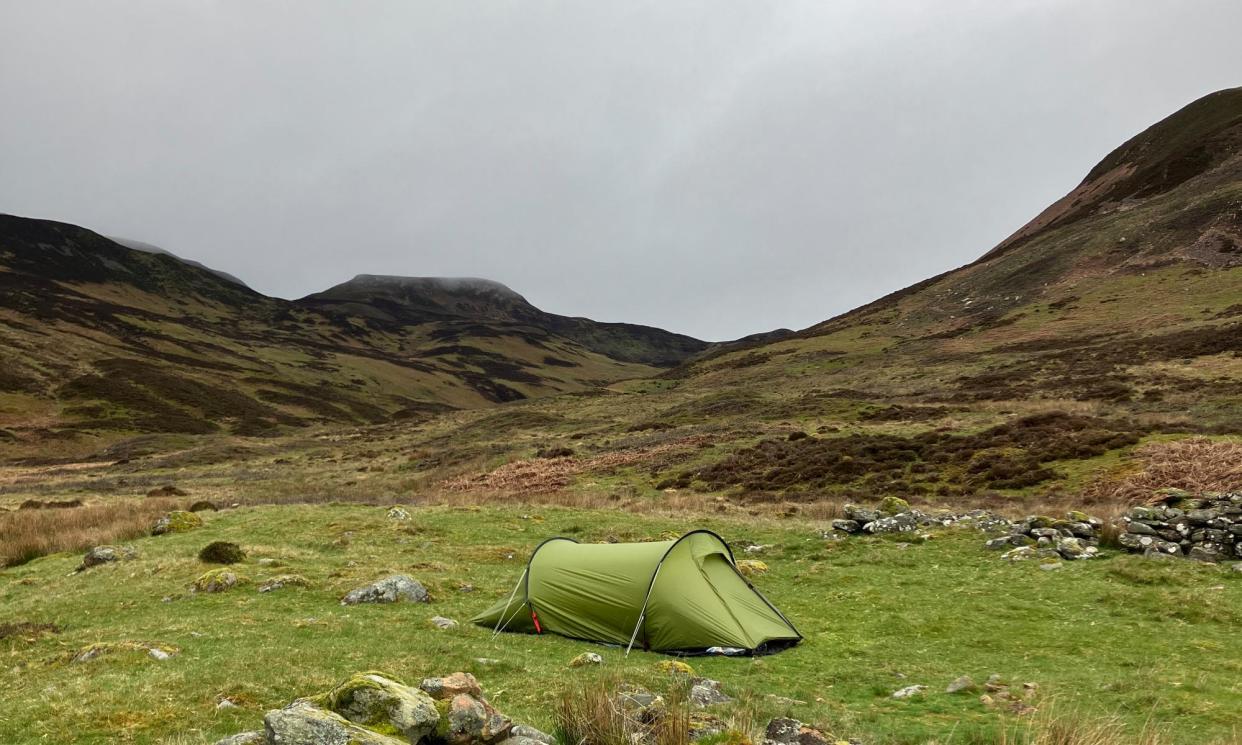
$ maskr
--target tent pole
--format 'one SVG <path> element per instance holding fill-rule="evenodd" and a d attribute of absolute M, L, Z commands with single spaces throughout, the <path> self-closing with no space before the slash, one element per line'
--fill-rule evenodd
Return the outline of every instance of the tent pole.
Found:
<path fill-rule="evenodd" d="M 508 611 L 514 600 L 518 591 L 522 584 L 528 570 L 528 566 L 520 576 L 508 601 L 505 607 L 505 611 Z M 499 634 L 502 629 L 502 621 L 504 621 L 504 627 L 509 622 L 504 619 L 505 612 L 502 611 L 492 636 L 492 640 Z M 512 620 L 516 616 L 515 612 L 508 620 Z"/>
<path fill-rule="evenodd" d="M 635 642 L 636 638 L 645 618 L 645 614 L 654 585 L 663 563 L 663 558 L 662 558 L 653 575 L 641 609 L 639 617 L 625 653 L 627 658 Z"/>

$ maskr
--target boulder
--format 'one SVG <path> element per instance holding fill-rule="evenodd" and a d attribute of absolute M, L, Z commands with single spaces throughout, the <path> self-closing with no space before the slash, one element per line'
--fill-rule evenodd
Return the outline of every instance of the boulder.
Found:
<path fill-rule="evenodd" d="M 231 589 L 237 585 L 240 579 L 233 571 L 221 568 L 211 570 L 201 575 L 192 583 L 191 588 L 193 592 L 210 593 L 222 592 Z"/>
<path fill-rule="evenodd" d="M 376 733 L 350 721 L 334 712 L 323 709 L 304 699 L 298 699 L 282 709 L 269 711 L 264 719 L 268 745 L 409 745 L 401 740 Z"/>
<path fill-rule="evenodd" d="M 379 672 L 364 672 L 352 676 L 335 687 L 323 696 L 323 703 L 327 708 L 352 722 L 373 728 L 390 728 L 415 744 L 435 730 L 440 718 L 434 700 L 423 690 L 407 686 Z"/>
<path fill-rule="evenodd" d="M 895 515 L 910 512 L 911 508 L 909 504 L 906 500 L 893 496 L 888 496 L 883 499 L 878 508 L 879 512 L 889 515 Z"/>
<path fill-rule="evenodd" d="M 508 739 L 513 723 L 484 700 L 463 692 L 452 697 L 442 709 L 441 720 L 435 731 L 435 738 L 450 745 L 484 745 Z"/>
<path fill-rule="evenodd" d="M 482 690 L 480 685 L 473 675 L 463 672 L 456 672 L 447 676 L 435 678 L 424 679 L 420 684 L 420 689 L 429 694 L 435 700 L 448 700 L 459 694 L 466 694 L 478 697 L 482 696 Z"/>
<path fill-rule="evenodd" d="M 394 575 L 348 592 L 341 600 L 341 605 L 350 605 L 362 603 L 428 602 L 430 598 L 428 593 L 421 583 L 406 575 Z"/>
<path fill-rule="evenodd" d="M 869 533 L 876 534 L 911 532 L 917 529 L 918 525 L 917 517 L 913 513 L 907 512 L 902 514 L 881 517 L 864 525 L 863 530 Z"/>
<path fill-rule="evenodd" d="M 139 555 L 137 550 L 126 546 L 101 545 L 91 548 L 84 556 L 81 564 L 76 571 L 80 572 L 93 567 L 122 560 L 133 560 Z"/>
<path fill-rule="evenodd" d="M 204 520 L 196 513 L 181 510 L 173 511 L 158 519 L 151 531 L 152 535 L 160 535 L 187 532 L 202 527 Z"/>
<path fill-rule="evenodd" d="M 828 739 L 819 731 L 791 718 L 777 718 L 770 721 L 764 731 L 762 745 L 828 745 Z"/>
<path fill-rule="evenodd" d="M 863 526 L 855 520 L 841 519 L 832 520 L 831 527 L 836 530 L 851 534 L 860 532 Z"/>
<path fill-rule="evenodd" d="M 843 509 L 846 518 L 857 522 L 860 524 L 865 524 L 876 520 L 879 516 L 876 511 L 864 508 L 857 505 L 850 504 L 846 504 Z"/>

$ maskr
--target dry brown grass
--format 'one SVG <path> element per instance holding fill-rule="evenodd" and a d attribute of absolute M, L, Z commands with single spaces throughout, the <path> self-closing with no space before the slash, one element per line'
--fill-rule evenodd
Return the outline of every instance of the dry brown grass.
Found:
<path fill-rule="evenodd" d="M 1156 491 L 1163 488 L 1176 488 L 1194 492 L 1212 491 L 1219 492 L 1242 488 L 1242 442 L 1190 438 L 1176 441 L 1151 443 L 1137 449 L 1133 458 L 1134 462 L 1127 470 L 1099 480 L 1087 486 L 1081 496 L 1083 503 L 1109 502 L 1130 505 L 1150 500 Z"/>
<path fill-rule="evenodd" d="M 1031 723 L 1011 732 L 1003 731 L 997 741 L 996 745 L 1168 745 L 1171 741 L 1167 734 L 1149 722 L 1137 733 L 1128 731 L 1123 720 L 1118 717 L 1085 716 L 1075 711 L 1064 711 L 1054 705 L 1041 711 Z"/>
<path fill-rule="evenodd" d="M 465 491 L 478 490 L 501 491 L 513 495 L 554 492 L 570 485 L 576 476 L 587 473 L 606 473 L 622 467 L 664 459 L 689 451 L 710 439 L 703 436 L 693 436 L 654 446 L 614 451 L 586 458 L 567 457 L 527 459 L 510 462 L 486 474 L 453 478 L 442 482 L 441 487 L 449 491 Z"/>
<path fill-rule="evenodd" d="M 684 690 L 676 686 L 664 696 L 665 702 L 658 716 L 644 716 L 644 712 L 623 705 L 618 696 L 626 685 L 617 678 L 607 677 L 568 686 L 562 690 L 556 704 L 555 719 L 560 741 L 577 745 L 633 745 L 638 742 L 660 745 L 687 745 L 690 741 L 690 712 Z"/>
<path fill-rule="evenodd" d="M 0 566 L 14 566 L 44 555 L 66 551 L 81 551 L 97 545 L 136 538 L 147 533 L 158 518 L 170 510 L 184 508 L 184 500 L 146 499 L 118 501 L 66 509 L 31 509 L 0 513 Z"/>

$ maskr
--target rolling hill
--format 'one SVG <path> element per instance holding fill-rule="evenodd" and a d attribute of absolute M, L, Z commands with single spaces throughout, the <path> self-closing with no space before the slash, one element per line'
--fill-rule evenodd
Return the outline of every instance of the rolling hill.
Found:
<path fill-rule="evenodd" d="M 546 315 L 500 284 L 431 279 L 361 278 L 303 300 L 293 302 L 262 296 L 230 277 L 149 248 L 135 250 L 76 225 L 0 215 L 0 422 L 7 449 L 16 452 L 78 451 L 112 441 L 119 434 L 149 433 L 271 435 L 292 427 L 316 423 L 372 423 L 591 388 L 618 379 L 649 375 L 708 345 L 657 329 Z"/>

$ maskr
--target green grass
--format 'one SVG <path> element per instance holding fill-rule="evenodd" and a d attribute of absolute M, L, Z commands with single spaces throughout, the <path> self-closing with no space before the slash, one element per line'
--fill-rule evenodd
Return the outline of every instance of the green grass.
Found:
<path fill-rule="evenodd" d="M 997 672 L 1016 683 L 1035 682 L 1042 698 L 1093 716 L 1119 715 L 1135 732 L 1146 722 L 1171 723 L 1172 743 L 1228 741 L 1242 724 L 1236 704 L 1242 691 L 1236 631 L 1242 621 L 1242 574 L 1189 562 L 1155 564 L 1132 556 L 1111 556 L 1046 573 L 1032 563 L 1009 564 L 982 549 L 978 533 L 945 531 L 920 546 L 871 538 L 825 543 L 807 522 L 753 517 L 662 517 L 541 507 L 415 508 L 411 523 L 393 524 L 378 506 L 300 505 L 248 508 L 208 515 L 207 526 L 194 532 L 136 541 L 141 559 L 70 575 L 79 557 L 58 554 L 0 573 L 0 621 L 54 622 L 64 628 L 58 635 L 0 641 L 6 681 L 0 692 L 0 742 L 200 742 L 260 726 L 263 712 L 302 695 L 316 694 L 352 672 L 376 668 L 410 681 L 457 670 L 474 671 L 499 709 L 539 727 L 551 728 L 550 710 L 562 685 L 595 675 L 618 675 L 655 687 L 668 685 L 654 669 L 661 656 L 636 652 L 626 659 L 620 651 L 549 636 L 500 635 L 466 624 L 468 617 L 509 592 L 530 549 L 546 536 L 571 532 L 581 540 L 654 538 L 664 531 L 708 526 L 731 540 L 773 544 L 761 557 L 772 568 L 757 584 L 799 627 L 807 640 L 795 649 L 760 659 L 699 658 L 690 664 L 734 693 L 753 691 L 761 717 L 790 714 L 841 737 L 860 737 L 867 743 L 990 742 L 1016 721 L 985 706 L 973 695 L 944 695 L 943 686 L 964 673 L 980 681 Z M 426 583 L 434 598 L 430 605 L 342 607 L 336 602 L 345 591 L 391 572 L 406 572 Z M 222 594 L 190 596 L 187 585 L 209 568 L 194 558 L 200 548 L 213 540 L 236 541 L 249 551 L 248 561 L 232 567 L 249 582 Z M 76 664 L 65 657 L 92 643 L 127 640 L 176 645 L 182 652 L 164 663 L 127 651 Z M 282 572 L 303 574 L 314 586 L 258 595 L 257 583 Z M 587 650 L 603 654 L 602 670 L 569 670 L 565 663 Z M 917 682 L 931 689 L 922 700 L 892 701 L 889 693 Z M 457 630 L 437 631 L 426 623 L 435 614 L 462 621 Z M 236 698 L 241 709 L 215 711 L 220 696 Z M 805 702 L 782 707 L 765 693 Z M 261 566 L 260 558 L 277 559 L 284 567 Z M 501 660 L 482 667 L 476 657 Z"/>

